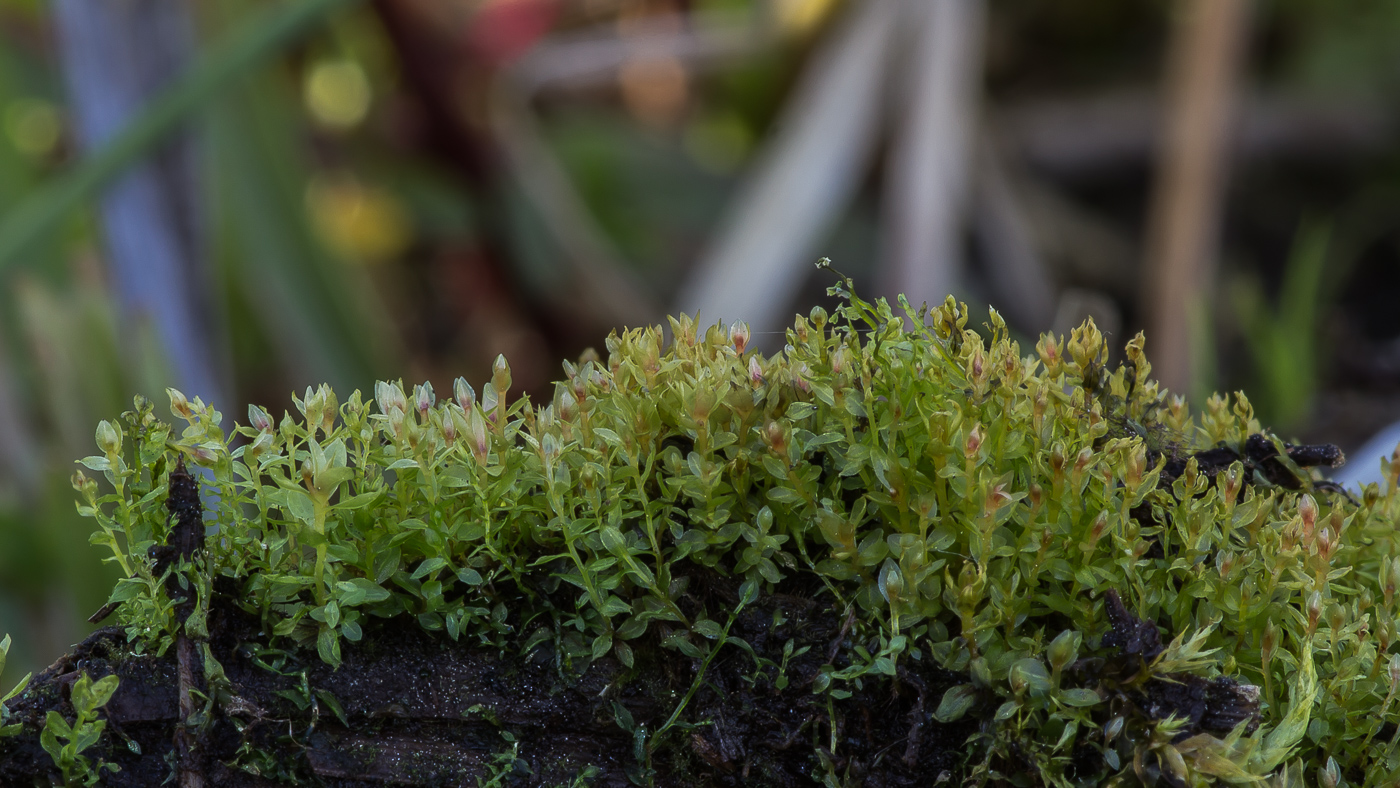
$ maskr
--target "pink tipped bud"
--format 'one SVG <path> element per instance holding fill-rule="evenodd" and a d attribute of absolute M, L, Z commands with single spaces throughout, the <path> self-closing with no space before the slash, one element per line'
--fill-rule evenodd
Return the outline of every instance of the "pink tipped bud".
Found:
<path fill-rule="evenodd" d="M 173 388 L 167 388 L 167 393 L 170 399 L 172 413 L 188 421 L 192 421 L 197 417 L 184 394 Z"/>
<path fill-rule="evenodd" d="M 969 361 L 968 371 L 970 380 L 975 383 L 981 383 L 985 378 L 985 358 L 983 353 L 979 348 L 973 352 L 972 358 Z"/>
<path fill-rule="evenodd" d="M 1232 464 L 1227 470 L 1225 476 L 1225 499 L 1233 503 L 1237 497 L 1242 485 L 1242 474 L 1239 468 Z"/>
<path fill-rule="evenodd" d="M 747 323 L 742 321 L 737 321 L 730 326 L 730 340 L 735 350 L 739 355 L 743 355 L 746 351 L 751 337 L 750 329 Z"/>
<path fill-rule="evenodd" d="M 805 393 L 811 393 L 811 386 L 807 378 L 810 376 L 810 368 L 804 363 L 799 363 L 793 372 L 793 379 L 794 383 L 798 389 Z"/>
<path fill-rule="evenodd" d="M 318 394 L 321 401 L 321 412 L 320 427 L 328 436 L 334 428 L 335 423 L 338 413 L 338 400 L 334 392 L 329 385 L 322 383 L 318 390 Z"/>
<path fill-rule="evenodd" d="M 810 328 L 807 320 L 803 316 L 797 315 L 794 325 L 794 333 L 798 341 L 803 344 L 806 344 L 810 335 Z"/>
<path fill-rule="evenodd" d="M 248 408 L 248 416 L 250 425 L 259 432 L 268 433 L 273 430 L 273 423 L 269 414 L 262 408 L 254 404 L 250 404 Z"/>
<path fill-rule="evenodd" d="M 770 421 L 766 426 L 765 431 L 765 435 L 767 442 L 774 452 L 779 455 L 785 456 L 787 451 L 787 438 L 784 430 L 782 424 L 776 421 Z"/>
<path fill-rule="evenodd" d="M 1099 513 L 1093 523 L 1090 530 L 1090 538 L 1096 542 L 1101 538 L 1108 525 L 1108 512 L 1105 510 Z"/>
<path fill-rule="evenodd" d="M 1313 591 L 1308 595 L 1306 603 L 1306 608 L 1308 623 L 1308 631 L 1310 634 L 1316 630 L 1317 624 L 1322 612 L 1322 596 L 1320 591 Z"/>
<path fill-rule="evenodd" d="M 749 358 L 748 371 L 751 384 L 755 389 L 764 383 L 764 379 L 763 371 L 756 355 Z"/>
<path fill-rule="evenodd" d="M 849 356 L 846 348 L 842 346 L 833 351 L 830 358 L 831 369 L 833 374 L 838 375 L 842 374 L 845 370 L 849 362 Z"/>
<path fill-rule="evenodd" d="M 572 422 L 576 419 L 578 414 L 577 401 L 573 395 L 567 390 L 560 390 L 558 401 L 558 415 L 561 420 L 565 422 Z"/>
<path fill-rule="evenodd" d="M 1311 536 L 1318 516 L 1318 507 L 1315 501 L 1311 495 L 1305 494 L 1298 501 L 1297 509 L 1302 521 L 1305 536 Z"/>
<path fill-rule="evenodd" d="M 472 404 L 475 400 L 475 392 L 472 386 L 468 383 L 464 377 L 458 377 L 454 382 L 454 396 L 457 403 L 464 411 L 470 409 Z"/>
<path fill-rule="evenodd" d="M 435 403 L 435 396 L 431 382 L 426 382 L 415 386 L 414 391 L 415 406 L 420 416 L 424 415 L 432 408 Z"/>
<path fill-rule="evenodd" d="M 966 459 L 974 459 L 978 454 L 981 446 L 985 439 L 985 431 L 980 423 L 975 425 L 969 433 L 965 443 L 964 452 Z"/>
<path fill-rule="evenodd" d="M 1218 573 L 1222 579 L 1227 581 L 1237 561 L 1237 556 L 1233 553 L 1229 551 L 1219 551 L 1216 556 L 1216 565 Z"/>
<path fill-rule="evenodd" d="M 1074 471 L 1076 474 L 1083 473 L 1093 459 L 1093 451 L 1091 447 L 1085 446 L 1080 452 L 1075 462 Z"/>
<path fill-rule="evenodd" d="M 989 516 L 993 515 L 1002 507 L 1011 501 L 1011 496 L 1005 490 L 1006 485 L 1002 484 L 996 484 L 988 493 L 984 505 L 984 513 Z"/>
<path fill-rule="evenodd" d="M 407 410 L 407 400 L 400 383 L 390 383 L 380 380 L 376 385 L 376 402 L 381 412 L 385 415 L 390 415 L 391 411 L 397 411 L 405 414 Z"/>
<path fill-rule="evenodd" d="M 98 488 L 96 481 L 88 477 L 79 469 L 73 475 L 70 480 L 74 490 L 81 494 L 86 501 L 91 505 L 95 505 Z"/>
<path fill-rule="evenodd" d="M 1121 733 L 1124 727 L 1125 719 L 1121 716 L 1115 716 L 1106 723 L 1103 728 L 1105 740 L 1111 742 Z"/>
<path fill-rule="evenodd" d="M 1262 662 L 1266 666 L 1270 663 L 1280 641 L 1280 631 L 1271 619 L 1267 624 L 1262 635 L 1261 644 L 1261 650 Z"/>
<path fill-rule="evenodd" d="M 1319 556 L 1325 561 L 1329 558 L 1337 545 L 1337 541 L 1330 527 L 1324 526 L 1322 530 L 1318 533 L 1316 542 Z"/>

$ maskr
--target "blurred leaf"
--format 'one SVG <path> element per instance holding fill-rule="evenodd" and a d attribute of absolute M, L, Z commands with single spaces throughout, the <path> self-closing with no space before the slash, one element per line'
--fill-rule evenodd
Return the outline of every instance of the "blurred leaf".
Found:
<path fill-rule="evenodd" d="M 374 302 L 365 273 L 331 257 L 313 235 L 304 198 L 310 170 L 296 142 L 300 134 L 296 99 L 276 73 L 261 73 L 215 109 L 210 127 L 218 190 L 223 196 L 216 242 L 221 263 L 285 367 L 292 372 L 294 386 L 324 380 L 346 388 L 364 385 L 382 352 L 390 333 L 378 304 Z"/>
<path fill-rule="evenodd" d="M 30 243 L 46 233 L 132 163 L 153 148 L 166 134 L 201 108 L 234 79 L 278 51 L 320 18 L 356 0 L 302 0 L 282 4 L 258 17 L 221 42 L 150 104 L 148 108 L 109 144 L 45 185 L 0 221 L 0 272 L 20 262 Z"/>
<path fill-rule="evenodd" d="M 1329 258 L 1330 223 L 1304 222 L 1298 229 L 1285 269 L 1277 306 L 1272 308 L 1264 302 L 1261 284 L 1256 280 L 1237 285 L 1234 290 L 1234 306 L 1249 345 L 1255 373 L 1259 380 L 1257 401 L 1264 420 L 1284 429 L 1296 427 L 1310 410 L 1319 384 L 1317 354 L 1320 339 L 1319 312 L 1324 295 L 1323 272 Z"/>

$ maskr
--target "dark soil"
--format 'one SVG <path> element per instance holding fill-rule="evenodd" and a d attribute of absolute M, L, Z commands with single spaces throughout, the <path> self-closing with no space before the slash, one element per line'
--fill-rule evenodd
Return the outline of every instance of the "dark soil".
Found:
<path fill-rule="evenodd" d="M 401 617 L 368 627 L 360 644 L 345 644 L 344 663 L 334 671 L 312 652 L 269 650 L 258 623 L 223 597 L 212 607 L 210 650 L 229 682 L 211 682 L 218 701 L 198 733 L 194 768 L 210 786 L 262 786 L 274 784 L 460 786 L 622 786 L 647 781 L 643 743 L 662 726 L 693 683 L 702 662 L 660 647 L 661 631 L 633 641 L 637 661 L 630 671 L 608 656 L 573 674 L 557 659 L 549 641 L 529 654 L 453 641 Z M 652 754 L 652 783 L 667 786 L 810 786 L 816 773 L 861 776 L 868 788 L 925 785 L 945 772 L 955 775 L 974 721 L 942 726 L 931 715 L 944 691 L 964 677 L 912 660 L 903 660 L 898 680 L 871 681 L 830 707 L 810 686 L 823 663 L 841 667 L 850 644 L 842 614 L 801 594 L 763 596 L 733 623 L 729 636 L 744 639 L 758 656 L 780 664 L 789 638 L 795 647 L 786 669 L 787 687 L 779 691 L 775 667 L 759 674 L 753 656 L 736 645 L 726 645 L 709 667 L 697 693 Z M 26 726 L 21 736 L 0 741 L 0 785 L 49 784 L 58 774 L 37 740 L 44 715 L 54 708 L 72 720 L 66 692 L 82 671 L 96 679 L 115 672 L 122 682 L 102 715 L 110 722 L 99 743 L 83 754 L 115 763 L 122 770 L 105 778 L 109 786 L 157 786 L 176 774 L 177 670 L 175 656 L 136 655 L 119 628 L 100 630 L 43 673 L 10 706 Z M 727 580 L 695 578 L 688 604 L 713 611 L 735 608 L 735 585 Z M 633 732 L 618 723 L 629 715 Z"/>

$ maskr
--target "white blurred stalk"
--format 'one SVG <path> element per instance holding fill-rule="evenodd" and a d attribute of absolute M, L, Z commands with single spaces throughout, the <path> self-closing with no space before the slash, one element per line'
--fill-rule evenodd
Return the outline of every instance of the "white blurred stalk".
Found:
<path fill-rule="evenodd" d="M 777 331 L 790 320 L 784 311 L 812 271 L 821 239 L 848 204 L 872 161 L 882 122 L 891 43 L 910 0 L 868 0 L 851 4 L 810 61 L 738 198 L 731 204 L 716 237 L 678 293 L 678 309 L 709 321 L 745 319 L 756 333 Z"/>
<path fill-rule="evenodd" d="M 190 134 L 178 134 L 107 189 L 100 205 L 106 257 L 129 336 L 136 335 L 130 328 L 146 322 L 154 328 L 173 377 L 168 383 L 207 401 L 224 402 L 221 370 L 215 359 L 215 315 L 206 260 L 197 155 Z M 54 0 L 53 13 L 59 35 L 61 58 L 81 147 L 91 152 L 114 138 L 141 112 L 150 97 L 168 84 L 190 61 L 195 39 L 189 6 L 181 0 Z"/>
<path fill-rule="evenodd" d="M 882 208 L 885 225 L 883 263 L 876 288 L 882 296 L 907 295 L 911 303 L 939 304 L 954 290 L 962 259 L 962 231 L 972 150 L 971 139 L 979 104 L 985 10 L 983 0 L 916 0 L 907 7 L 902 26 L 909 37 L 909 60 L 896 99 L 897 125 L 887 168 Z"/>

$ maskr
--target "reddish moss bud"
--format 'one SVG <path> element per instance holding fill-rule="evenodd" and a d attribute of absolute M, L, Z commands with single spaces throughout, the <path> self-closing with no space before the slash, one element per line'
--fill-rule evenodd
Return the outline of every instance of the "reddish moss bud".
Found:
<path fill-rule="evenodd" d="M 1318 512 L 1317 504 L 1311 495 L 1305 494 L 1299 498 L 1297 506 L 1298 513 L 1302 520 L 1304 537 L 1309 538 L 1312 536 L 1317 518 Z"/>
<path fill-rule="evenodd" d="M 980 384 L 985 381 L 986 375 L 986 368 L 985 357 L 980 348 L 974 350 L 968 362 L 967 373 L 970 382 L 976 385 Z"/>
<path fill-rule="evenodd" d="M 765 439 L 769 446 L 775 454 L 786 457 L 788 444 L 787 439 L 786 432 L 782 424 L 777 421 L 769 421 L 765 428 Z"/>
<path fill-rule="evenodd" d="M 167 388 L 167 393 L 170 399 L 172 413 L 188 421 L 192 421 L 196 418 L 196 414 L 183 393 L 173 388 Z"/>
<path fill-rule="evenodd" d="M 260 432 L 267 433 L 273 431 L 273 423 L 269 414 L 262 408 L 254 404 L 250 404 L 248 408 L 249 425 Z"/>
<path fill-rule="evenodd" d="M 385 415 L 390 415 L 393 410 L 404 414 L 407 410 L 407 400 L 400 383 L 391 383 L 379 380 L 376 384 L 376 402 L 381 412 Z"/>
<path fill-rule="evenodd" d="M 1053 375 L 1058 371 L 1062 359 L 1060 349 L 1055 336 L 1051 332 L 1042 336 L 1037 346 L 1037 352 L 1047 372 Z"/>
<path fill-rule="evenodd" d="M 747 350 L 751 336 L 750 329 L 747 323 L 742 321 L 737 321 L 730 325 L 729 334 L 730 340 L 737 354 L 742 356 Z"/>
<path fill-rule="evenodd" d="M 420 416 L 424 415 L 432 408 L 435 403 L 435 395 L 432 386 L 430 382 L 426 382 L 420 385 L 415 385 L 414 392 L 415 407 Z"/>
<path fill-rule="evenodd" d="M 468 410 L 475 401 L 475 392 L 473 388 L 464 377 L 457 377 L 454 382 L 454 398 L 458 405 L 464 411 Z"/>
<path fill-rule="evenodd" d="M 795 386 L 804 393 L 811 393 L 811 386 L 807 379 L 810 375 L 810 370 L 806 363 L 799 363 L 793 371 L 793 381 Z"/>
<path fill-rule="evenodd" d="M 749 358 L 748 373 L 751 385 L 755 389 L 761 386 L 765 380 L 762 368 L 756 355 Z"/>
<path fill-rule="evenodd" d="M 1311 636 L 1316 630 L 1318 621 L 1322 613 L 1322 595 L 1320 591 L 1312 591 L 1308 596 L 1306 602 L 1306 611 L 1308 623 L 1307 632 Z"/>
<path fill-rule="evenodd" d="M 964 454 L 968 460 L 972 460 L 976 458 L 985 439 L 985 432 L 981 424 L 977 423 L 969 433 L 965 441 Z"/>

